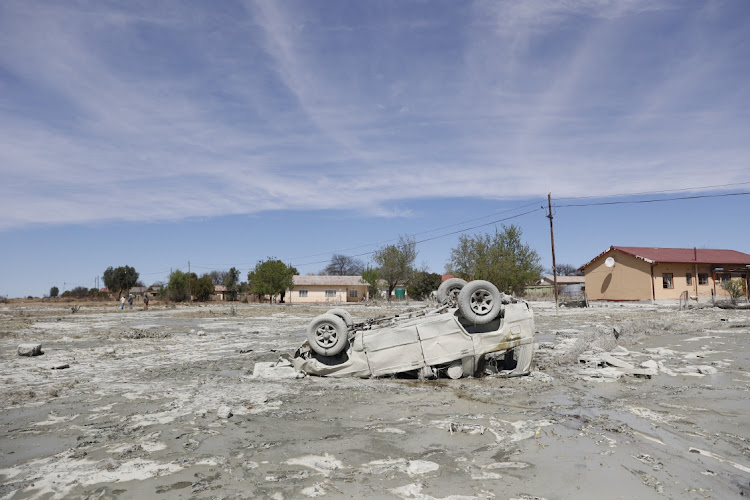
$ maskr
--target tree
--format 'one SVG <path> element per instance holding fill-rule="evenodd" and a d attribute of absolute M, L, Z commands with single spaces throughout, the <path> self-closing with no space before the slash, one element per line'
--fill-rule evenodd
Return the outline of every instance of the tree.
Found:
<path fill-rule="evenodd" d="M 58 287 L 54 286 L 50 288 L 49 296 L 52 298 L 54 298 L 58 297 L 59 293 L 59 291 Z"/>
<path fill-rule="evenodd" d="M 222 283 L 225 288 L 228 300 L 235 301 L 237 298 L 238 287 L 240 274 L 240 271 L 233 266 L 228 272 L 226 272 Z"/>
<path fill-rule="evenodd" d="M 214 283 L 211 275 L 205 273 L 202 277 L 196 280 L 191 288 L 191 291 L 197 300 L 203 302 L 207 301 L 210 297 L 215 291 Z"/>
<path fill-rule="evenodd" d="M 745 283 L 742 279 L 731 279 L 726 281 L 722 281 L 721 286 L 730 296 L 730 300 L 732 304 L 736 304 L 739 298 L 743 296 L 747 293 Z"/>
<path fill-rule="evenodd" d="M 70 296 L 80 299 L 88 296 L 89 290 L 88 288 L 82 286 L 78 286 L 70 290 Z"/>
<path fill-rule="evenodd" d="M 190 300 L 192 284 L 198 280 L 196 273 L 185 273 L 179 270 L 175 270 L 170 275 L 166 295 L 169 300 L 176 302 L 181 302 Z"/>
<path fill-rule="evenodd" d="M 361 272 L 362 280 L 369 284 L 368 291 L 369 297 L 373 298 L 377 298 L 380 288 L 379 284 L 380 280 L 380 275 L 377 269 L 368 266 Z"/>
<path fill-rule="evenodd" d="M 211 277 L 213 285 L 223 285 L 224 283 L 225 278 L 228 273 L 227 271 L 220 271 L 214 270 L 207 274 Z"/>
<path fill-rule="evenodd" d="M 579 271 L 577 267 L 569 264 L 558 264 L 556 267 L 558 277 L 559 276 L 583 276 L 583 270 Z M 551 267 L 550 269 L 546 271 L 549 276 L 553 274 Z"/>
<path fill-rule="evenodd" d="M 364 263 L 360 260 L 341 254 L 334 254 L 331 258 L 330 262 L 321 273 L 325 275 L 338 276 L 360 276 L 364 268 Z"/>
<path fill-rule="evenodd" d="M 126 265 L 115 268 L 109 267 L 104 271 L 103 278 L 104 285 L 112 292 L 116 292 L 117 296 L 121 295 L 123 290 L 129 291 L 131 287 L 136 286 L 139 275 L 134 268 Z"/>
<path fill-rule="evenodd" d="M 489 281 L 494 284 L 502 291 L 508 293 L 522 294 L 527 284 L 539 279 L 542 269 L 539 256 L 533 249 L 521 242 L 521 229 L 514 225 L 507 227 L 503 225 L 503 232 L 495 231 L 494 235 L 489 234 L 472 236 L 460 235 L 458 247 L 452 249 L 448 265 L 448 272 L 467 280 L 473 280 L 480 279 Z"/>
<path fill-rule="evenodd" d="M 413 263 L 417 256 L 416 243 L 414 239 L 407 236 L 400 236 L 398 244 L 392 245 L 388 245 L 377 250 L 373 255 L 373 260 L 378 264 L 380 277 L 387 282 L 387 297 L 389 301 L 392 293 L 397 284 L 407 284 L 413 272 Z"/>
<path fill-rule="evenodd" d="M 436 273 L 431 273 L 425 270 L 421 270 L 415 272 L 407 288 L 407 292 L 409 296 L 415 299 L 423 299 L 429 297 L 430 293 L 436 290 L 440 285 L 442 281 L 441 275 Z"/>
<path fill-rule="evenodd" d="M 260 261 L 256 264 L 255 269 L 248 273 L 248 279 L 252 292 L 258 295 L 259 299 L 266 295 L 270 295 L 270 302 L 275 295 L 280 295 L 282 303 L 286 289 L 293 289 L 293 277 L 296 272 L 294 268 L 285 264 L 281 261 L 270 256 L 266 261 Z"/>

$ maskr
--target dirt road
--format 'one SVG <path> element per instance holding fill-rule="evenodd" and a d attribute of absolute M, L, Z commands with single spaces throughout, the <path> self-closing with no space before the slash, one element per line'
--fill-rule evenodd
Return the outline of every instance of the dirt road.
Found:
<path fill-rule="evenodd" d="M 13 303 L 0 306 L 0 498 L 305 498 L 321 496 L 332 498 L 458 499 L 731 498 L 750 494 L 750 312 L 707 309 L 678 312 L 675 307 L 616 306 L 555 311 L 549 303 L 534 303 L 538 347 L 531 376 L 512 379 L 491 378 L 429 381 L 389 379 L 253 378 L 254 364 L 277 360 L 281 352 L 291 353 L 303 341 L 306 322 L 326 308 L 276 305 L 151 306 L 148 311 L 85 304 L 74 314 L 68 305 Z M 580 353 L 610 351 L 634 366 L 652 359 L 658 368 L 652 378 L 637 377 L 578 363 Z M 398 309 L 359 306 L 348 309 L 357 318 L 390 314 Z M 26 342 L 41 342 L 43 356 L 18 357 L 17 346 Z"/>

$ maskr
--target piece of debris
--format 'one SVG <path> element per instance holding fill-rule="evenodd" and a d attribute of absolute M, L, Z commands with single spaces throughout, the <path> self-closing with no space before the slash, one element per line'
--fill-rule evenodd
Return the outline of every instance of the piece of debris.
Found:
<path fill-rule="evenodd" d="M 291 379 L 302 378 L 306 376 L 303 372 L 298 372 L 289 360 L 282 358 L 275 362 L 257 362 L 254 367 L 252 377 L 262 379 Z"/>
<path fill-rule="evenodd" d="M 233 414 L 230 407 L 228 406 L 220 406 L 218 409 L 217 414 L 218 418 L 225 419 L 227 419 L 234 415 Z"/>
<path fill-rule="evenodd" d="M 238 353 L 243 354 L 251 352 L 253 352 L 253 349 L 249 348 L 243 348 L 238 350 Z"/>
<path fill-rule="evenodd" d="M 657 371 L 658 369 L 658 363 L 654 360 L 648 360 L 646 361 L 645 361 L 640 364 L 641 368 L 650 369 Z"/>
<path fill-rule="evenodd" d="M 56 370 L 66 369 L 70 367 L 68 363 L 61 363 L 54 365 L 49 369 Z"/>
<path fill-rule="evenodd" d="M 42 347 L 41 343 L 26 343 L 18 345 L 18 352 L 17 350 L 19 356 L 29 356 L 27 357 L 42 355 Z"/>

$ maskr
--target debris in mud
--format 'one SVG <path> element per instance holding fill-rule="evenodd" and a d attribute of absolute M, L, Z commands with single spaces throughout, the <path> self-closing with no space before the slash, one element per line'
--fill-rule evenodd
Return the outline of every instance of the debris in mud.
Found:
<path fill-rule="evenodd" d="M 226 406 L 220 406 L 218 409 L 217 413 L 217 417 L 223 419 L 227 419 L 234 415 L 233 414 L 230 407 Z"/>
<path fill-rule="evenodd" d="M 67 369 L 71 366 L 67 363 L 60 363 L 52 366 L 50 369 L 54 370 L 58 370 Z"/>
<path fill-rule="evenodd" d="M 41 355 L 43 354 L 42 347 L 42 343 L 26 343 L 18 345 L 17 351 L 19 356 L 24 356 L 29 357 Z"/>

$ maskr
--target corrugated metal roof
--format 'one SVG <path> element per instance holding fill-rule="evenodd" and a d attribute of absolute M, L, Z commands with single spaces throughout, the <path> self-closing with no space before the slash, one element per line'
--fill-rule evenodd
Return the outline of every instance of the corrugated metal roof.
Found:
<path fill-rule="evenodd" d="M 688 263 L 707 264 L 740 265 L 744 266 L 750 264 L 750 255 L 733 250 L 717 249 L 675 248 L 639 247 L 612 246 L 581 267 L 587 266 L 611 250 L 618 251 L 643 260 L 651 264 L 662 263 Z"/>
<path fill-rule="evenodd" d="M 301 286 L 361 286 L 367 284 L 362 280 L 361 276 L 332 276 L 310 275 L 306 276 L 302 275 L 295 275 L 293 278 L 294 287 Z"/>

